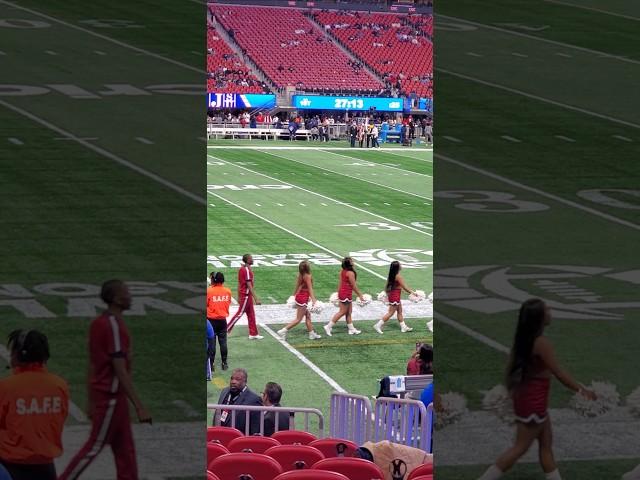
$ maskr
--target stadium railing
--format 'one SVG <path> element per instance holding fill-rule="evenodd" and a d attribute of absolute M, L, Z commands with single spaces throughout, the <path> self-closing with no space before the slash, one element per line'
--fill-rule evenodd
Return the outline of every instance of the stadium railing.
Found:
<path fill-rule="evenodd" d="M 427 407 L 419 400 L 402 399 L 398 398 L 381 397 L 376 400 L 373 424 L 373 442 L 385 440 L 418 448 L 430 453 L 432 449 L 431 440 L 433 420 L 433 403 Z"/>
<path fill-rule="evenodd" d="M 284 137 L 289 138 L 290 132 L 286 129 L 264 128 L 219 127 L 215 127 L 208 124 L 207 131 L 208 138 L 217 138 L 221 136 L 224 138 L 229 136 L 233 139 L 240 138 L 247 138 L 250 140 L 254 138 L 263 138 L 275 140 L 280 137 Z M 309 141 L 311 138 L 311 134 L 309 130 L 304 129 L 300 129 L 295 132 L 295 138 L 301 137 Z"/>
<path fill-rule="evenodd" d="M 245 435 L 250 435 L 250 417 L 253 412 L 257 412 L 260 417 L 259 435 L 263 435 L 264 431 L 264 426 L 265 414 L 269 412 L 274 412 L 275 416 L 274 423 L 275 431 L 278 431 L 279 421 L 280 414 L 289 417 L 289 430 L 296 430 L 295 420 L 297 415 L 304 415 L 303 424 L 303 430 L 314 434 L 318 438 L 324 438 L 324 417 L 321 411 L 313 408 L 295 407 L 252 406 L 240 405 L 207 404 L 207 409 L 213 411 L 214 415 L 214 426 L 220 426 L 220 416 L 216 415 L 216 411 L 227 410 L 231 412 L 231 426 L 235 428 L 238 411 L 245 416 Z M 317 431 L 313 429 L 310 421 L 311 417 L 317 417 Z"/>
<path fill-rule="evenodd" d="M 370 399 L 365 396 L 347 394 L 349 393 L 335 392 L 331 395 L 330 406 L 329 424 L 330 434 L 332 437 L 350 440 L 360 445 L 371 439 L 371 429 L 372 409 Z"/>

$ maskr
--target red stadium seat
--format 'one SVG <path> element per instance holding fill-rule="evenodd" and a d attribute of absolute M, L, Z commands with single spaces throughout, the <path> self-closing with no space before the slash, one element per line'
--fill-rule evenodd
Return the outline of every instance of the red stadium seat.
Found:
<path fill-rule="evenodd" d="M 272 480 L 282 472 L 282 468 L 277 461 L 270 457 L 262 454 L 254 453 L 229 453 L 214 460 L 209 467 L 210 470 L 215 472 L 222 480 Z"/>
<path fill-rule="evenodd" d="M 230 442 L 228 447 L 230 452 L 264 453 L 272 447 L 280 445 L 280 442 L 270 437 L 256 436 L 245 436 L 243 437 L 235 438 Z"/>
<path fill-rule="evenodd" d="M 207 442 L 207 465 L 208 465 L 219 456 L 230 453 L 230 452 L 225 446 L 220 443 L 214 442 Z"/>
<path fill-rule="evenodd" d="M 207 471 L 207 480 L 220 480 L 219 477 L 212 472 L 211 471 Z"/>
<path fill-rule="evenodd" d="M 280 445 L 268 449 L 265 454 L 275 459 L 281 466 L 284 471 L 310 469 L 316 463 L 324 458 L 324 455 L 316 448 L 306 445 Z"/>
<path fill-rule="evenodd" d="M 244 436 L 242 432 L 237 429 L 230 427 L 217 426 L 207 427 L 207 442 L 215 441 L 220 443 L 226 447 L 228 447 L 228 445 L 234 438 L 238 438 Z"/>
<path fill-rule="evenodd" d="M 313 441 L 309 445 L 318 449 L 324 454 L 325 458 L 346 457 L 352 457 L 354 452 L 359 447 L 354 442 L 347 440 L 336 438 L 326 438 Z"/>
<path fill-rule="evenodd" d="M 349 478 L 344 475 L 337 472 L 313 470 L 293 470 L 279 475 L 273 480 L 349 480 Z"/>
<path fill-rule="evenodd" d="M 433 475 L 433 463 L 428 463 L 419 466 L 412 470 L 408 475 L 407 480 L 413 480 L 418 477 L 428 475 Z"/>
<path fill-rule="evenodd" d="M 274 433 L 271 437 L 277 440 L 284 445 L 291 445 L 296 444 L 307 445 L 317 439 L 313 434 L 307 432 L 294 430 L 283 430 Z"/>
<path fill-rule="evenodd" d="M 345 475 L 351 480 L 384 480 L 385 476 L 381 469 L 373 463 L 360 458 L 329 458 L 317 462 L 312 468 L 312 470 L 323 470 L 339 472 Z"/>
<path fill-rule="evenodd" d="M 417 477 L 414 477 L 413 480 L 433 480 L 433 478 L 434 478 L 432 474 L 428 474 L 430 475 L 421 475 Z"/>

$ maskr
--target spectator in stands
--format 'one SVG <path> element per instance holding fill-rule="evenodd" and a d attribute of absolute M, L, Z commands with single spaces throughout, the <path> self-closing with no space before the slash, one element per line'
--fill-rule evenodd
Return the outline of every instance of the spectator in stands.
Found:
<path fill-rule="evenodd" d="M 252 391 L 247 387 L 248 375 L 246 370 L 239 368 L 233 370 L 230 380 L 229 387 L 225 388 L 221 393 L 218 402 L 221 405 L 236 405 L 261 406 L 263 401 Z M 232 423 L 232 411 L 223 409 L 220 411 L 216 411 L 213 424 L 219 419 L 221 426 L 235 427 L 244 433 L 251 435 L 259 433 L 260 428 L 260 416 L 259 412 L 250 412 L 250 424 L 247 432 L 246 417 L 245 412 L 236 410 L 235 423 Z"/>
<path fill-rule="evenodd" d="M 384 440 L 380 442 L 367 442 L 357 449 L 354 456 L 368 460 L 376 464 L 385 474 L 384 480 L 394 480 L 403 476 L 404 470 L 406 467 L 406 472 L 410 472 L 421 465 L 433 462 L 433 456 L 420 449 Z M 398 463 L 396 459 L 401 459 L 404 465 Z"/>
<path fill-rule="evenodd" d="M 270 382 L 265 385 L 264 391 L 262 394 L 262 402 L 264 406 L 281 407 L 280 403 L 282 395 L 282 389 L 280 385 L 274 382 Z M 271 436 L 276 430 L 276 416 L 275 412 L 267 412 L 264 417 L 264 427 L 263 436 Z M 278 416 L 277 425 L 277 431 L 285 430 L 289 430 L 289 415 L 280 413 Z"/>
<path fill-rule="evenodd" d="M 422 343 L 417 343 L 415 352 L 410 359 L 407 365 L 407 375 L 416 375 L 433 374 L 433 348 L 431 345 Z"/>
<path fill-rule="evenodd" d="M 256 118 L 255 116 L 251 116 L 250 119 L 250 128 L 255 129 L 257 128 L 257 123 Z"/>

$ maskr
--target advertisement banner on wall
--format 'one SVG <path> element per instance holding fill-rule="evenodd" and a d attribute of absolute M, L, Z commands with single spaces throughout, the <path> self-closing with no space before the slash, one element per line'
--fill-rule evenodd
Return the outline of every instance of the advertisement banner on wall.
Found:
<path fill-rule="evenodd" d="M 214 109 L 269 109 L 275 107 L 276 103 L 276 96 L 272 94 L 245 94 L 223 93 L 207 93 L 207 107 Z"/>

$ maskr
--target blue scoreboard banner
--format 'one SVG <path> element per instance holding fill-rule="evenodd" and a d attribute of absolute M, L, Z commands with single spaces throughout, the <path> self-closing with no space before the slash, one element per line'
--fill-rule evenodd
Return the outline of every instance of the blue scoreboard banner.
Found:
<path fill-rule="evenodd" d="M 419 109 L 426 110 L 432 113 L 433 111 L 433 99 L 429 98 L 420 98 L 419 101 Z"/>
<path fill-rule="evenodd" d="M 388 111 L 403 112 L 403 101 L 401 98 L 379 97 L 361 97 L 339 96 L 298 95 L 292 96 L 293 106 L 298 109 L 340 110 L 351 110 L 366 111 L 373 107 L 378 111 Z"/>
<path fill-rule="evenodd" d="M 207 107 L 215 109 L 243 109 L 247 108 L 258 109 L 256 108 L 269 109 L 275 107 L 276 103 L 276 96 L 272 94 L 244 94 L 222 93 L 207 93 Z"/>

